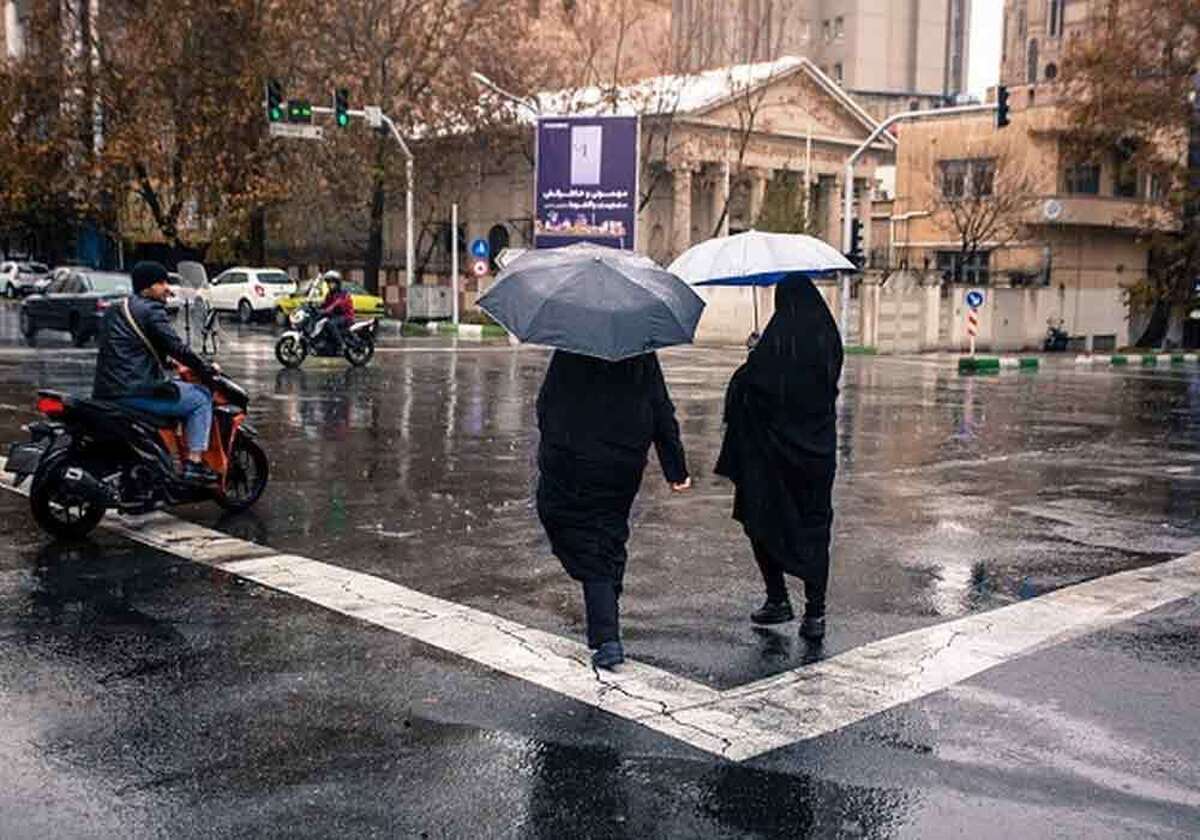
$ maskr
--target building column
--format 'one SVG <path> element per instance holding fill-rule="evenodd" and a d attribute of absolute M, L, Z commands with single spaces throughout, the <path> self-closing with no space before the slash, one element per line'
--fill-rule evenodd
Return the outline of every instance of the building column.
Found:
<path fill-rule="evenodd" d="M 723 236 L 728 235 L 730 218 L 729 213 L 732 209 L 729 202 L 730 186 L 724 164 L 715 164 L 711 170 L 711 175 L 707 182 L 711 189 L 710 198 L 709 227 L 704 232 L 705 236 Z M 717 231 L 717 223 L 722 217 L 724 213 L 724 219 Z"/>
<path fill-rule="evenodd" d="M 828 187 L 828 194 L 822 197 L 825 203 L 826 216 L 825 223 L 825 238 L 827 242 L 842 251 L 846 250 L 848 243 L 842 243 L 842 200 L 843 176 L 837 175 L 832 175 L 820 178 L 820 184 L 823 191 Z"/>
<path fill-rule="evenodd" d="M 870 347 L 876 347 L 878 343 L 878 328 L 881 286 L 881 275 L 874 272 L 868 272 L 863 275 L 859 298 L 860 311 L 859 340 L 860 345 Z"/>
<path fill-rule="evenodd" d="M 689 248 L 691 243 L 692 201 L 692 185 L 694 166 L 690 164 L 678 164 L 671 167 L 673 187 L 671 225 L 671 248 L 673 256 L 677 257 Z"/>
<path fill-rule="evenodd" d="M 760 169 L 750 169 L 749 176 L 750 180 L 749 201 L 749 217 L 748 222 L 751 227 L 756 225 L 765 203 L 766 191 L 772 176 L 772 170 Z"/>

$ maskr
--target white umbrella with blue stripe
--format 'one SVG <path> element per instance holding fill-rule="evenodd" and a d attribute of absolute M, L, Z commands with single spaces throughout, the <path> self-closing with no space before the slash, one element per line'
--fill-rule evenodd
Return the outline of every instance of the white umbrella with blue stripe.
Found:
<path fill-rule="evenodd" d="M 806 235 L 749 231 L 743 233 L 711 239 L 693 246 L 675 260 L 667 270 L 695 286 L 769 286 L 784 282 L 790 276 L 821 277 L 845 271 L 857 271 L 857 267 L 835 248 L 818 238 Z M 755 331 L 757 331 L 757 296 L 755 302 Z"/>

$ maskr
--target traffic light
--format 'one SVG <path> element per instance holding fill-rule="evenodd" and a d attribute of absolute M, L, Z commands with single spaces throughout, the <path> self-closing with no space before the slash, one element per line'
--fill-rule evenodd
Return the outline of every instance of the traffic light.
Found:
<path fill-rule="evenodd" d="M 335 122 L 338 127 L 347 127 L 350 121 L 349 108 L 349 90 L 344 88 L 335 89 L 334 96 L 334 112 Z"/>
<path fill-rule="evenodd" d="M 1002 128 L 1009 125 L 1009 91 L 1006 85 L 1001 85 L 997 87 L 996 95 L 997 99 L 996 120 L 996 128 Z"/>
<path fill-rule="evenodd" d="M 852 262 L 860 269 L 863 267 L 864 261 L 862 250 L 862 223 L 859 219 L 855 218 L 851 220 L 851 233 L 849 250 L 846 256 Z"/>
<path fill-rule="evenodd" d="M 312 105 L 306 100 L 289 100 L 287 104 L 288 108 L 288 121 L 292 123 L 301 123 L 310 124 L 312 121 Z"/>
<path fill-rule="evenodd" d="M 276 79 L 268 79 L 266 85 L 266 99 L 267 117 L 270 122 L 279 122 L 284 119 L 283 98 L 283 91 L 281 83 Z"/>

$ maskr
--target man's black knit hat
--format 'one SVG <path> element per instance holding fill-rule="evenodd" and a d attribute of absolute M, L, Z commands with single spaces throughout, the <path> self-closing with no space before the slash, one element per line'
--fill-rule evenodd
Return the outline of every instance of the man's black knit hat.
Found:
<path fill-rule="evenodd" d="M 131 275 L 134 293 L 139 295 L 145 290 L 159 282 L 168 280 L 169 275 L 167 269 L 162 264 L 155 261 L 140 261 L 134 265 Z"/>

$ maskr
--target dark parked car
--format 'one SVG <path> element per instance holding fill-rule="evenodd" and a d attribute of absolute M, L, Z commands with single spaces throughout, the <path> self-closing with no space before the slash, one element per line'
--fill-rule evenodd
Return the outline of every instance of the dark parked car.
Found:
<path fill-rule="evenodd" d="M 69 332 L 75 346 L 82 346 L 96 334 L 100 318 L 108 308 L 132 292 L 131 278 L 126 274 L 78 269 L 72 269 L 56 278 L 44 294 L 36 294 L 26 298 L 20 306 L 20 331 L 27 341 L 33 343 L 39 330 L 57 330 Z"/>

